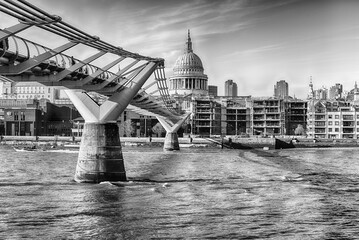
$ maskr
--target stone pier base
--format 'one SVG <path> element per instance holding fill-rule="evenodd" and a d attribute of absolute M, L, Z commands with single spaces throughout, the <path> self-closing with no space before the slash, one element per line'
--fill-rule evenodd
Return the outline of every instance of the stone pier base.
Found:
<path fill-rule="evenodd" d="M 78 159 L 75 176 L 75 182 L 97 183 L 105 181 L 126 181 L 126 175 L 120 139 L 119 136 L 118 125 L 115 123 L 85 123 L 79 151 Z"/>
<path fill-rule="evenodd" d="M 172 151 L 175 150 L 179 150 L 179 142 L 177 133 L 169 132 L 171 133 L 166 133 L 166 135 L 164 143 L 164 150 Z"/>

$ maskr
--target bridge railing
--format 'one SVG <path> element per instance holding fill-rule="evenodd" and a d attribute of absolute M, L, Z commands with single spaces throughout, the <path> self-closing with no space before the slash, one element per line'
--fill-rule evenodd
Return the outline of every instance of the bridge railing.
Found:
<path fill-rule="evenodd" d="M 10 36 L 9 38 L 3 39 L 0 43 L 0 65 L 18 64 L 33 57 L 37 56 L 43 53 L 51 51 L 51 49 L 45 46 L 41 45 L 29 40 L 16 36 Z M 43 62 L 41 69 L 35 67 L 31 70 L 34 72 L 40 72 L 40 70 L 42 74 L 50 74 L 51 70 L 54 70 L 58 72 L 63 70 L 73 65 L 78 62 L 82 62 L 81 60 L 65 54 L 59 53 Z M 78 71 L 86 75 L 90 75 L 101 69 L 100 67 L 94 65 L 89 63 L 81 67 Z M 98 77 L 103 79 L 108 78 L 115 75 L 112 71 L 104 70 L 102 74 Z"/>

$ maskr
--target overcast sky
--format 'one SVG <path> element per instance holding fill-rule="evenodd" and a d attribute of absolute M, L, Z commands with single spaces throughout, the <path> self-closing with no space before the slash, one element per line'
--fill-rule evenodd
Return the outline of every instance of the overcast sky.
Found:
<path fill-rule="evenodd" d="M 341 82 L 346 90 L 350 90 L 359 79 L 359 1 L 355 0 L 233 0 L 180 0 L 31 0 L 32 3 L 52 13 L 60 16 L 67 22 L 116 46 L 121 46 L 127 50 L 154 57 L 160 57 L 165 59 L 167 77 L 171 76 L 174 62 L 183 52 L 187 35 L 187 28 L 191 31 L 194 52 L 201 58 L 210 84 L 219 86 L 219 95 L 224 95 L 224 82 L 232 78 L 238 85 L 238 95 L 273 96 L 273 85 L 280 80 L 286 80 L 289 84 L 289 94 L 303 99 L 307 95 L 310 76 L 313 76 L 314 88 L 328 87 Z M 9 27 L 6 17 L 0 15 L 0 28 Z"/>

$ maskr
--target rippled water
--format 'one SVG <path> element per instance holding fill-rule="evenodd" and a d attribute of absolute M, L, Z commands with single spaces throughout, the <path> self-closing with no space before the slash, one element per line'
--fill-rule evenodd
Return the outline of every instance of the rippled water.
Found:
<path fill-rule="evenodd" d="M 0 239 L 150 239 L 164 238 L 231 239 L 355 239 L 359 234 L 359 172 L 358 149 L 304 149 L 264 151 L 260 150 L 190 149 L 183 148 L 175 152 L 164 152 L 159 148 L 123 148 L 127 174 L 130 181 L 116 184 L 105 183 L 99 184 L 79 184 L 72 181 L 77 159 L 76 153 L 43 152 L 14 152 L 11 148 L 1 147 L 0 164 Z"/>

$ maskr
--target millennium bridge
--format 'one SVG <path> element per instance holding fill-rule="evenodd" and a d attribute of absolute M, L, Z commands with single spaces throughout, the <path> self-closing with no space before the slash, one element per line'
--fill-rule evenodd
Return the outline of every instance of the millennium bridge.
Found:
<path fill-rule="evenodd" d="M 164 59 L 145 56 L 115 46 L 83 31 L 62 20 L 60 16 L 51 14 L 24 0 L 5 0 L 0 2 L 0 11 L 10 18 L 15 19 L 19 23 L 0 30 L 0 76 L 7 81 L 23 82 L 30 81 L 35 81 L 48 86 L 64 87 L 66 93 L 85 121 L 79 152 L 74 181 L 95 183 L 106 181 L 126 181 L 126 176 L 117 120 L 126 108 L 141 114 L 155 116 L 166 130 L 166 136 L 164 146 L 164 150 L 179 150 L 177 131 L 190 113 L 180 113 L 174 107 L 174 101 L 170 98 L 167 86 L 164 68 Z M 29 28 L 39 30 L 49 43 L 55 38 L 61 40 L 65 43 L 54 48 L 41 45 L 33 40 L 33 35 L 22 37 L 21 33 L 26 33 Z M 79 47 L 84 50 L 80 53 L 95 53 L 84 59 L 65 54 L 65 52 Z M 94 101 L 91 93 L 96 93 L 105 97 L 105 101 L 101 103 Z M 153 73 L 154 81 L 146 85 L 147 80 Z M 146 93 L 151 88 L 155 88 L 154 93 Z M 101 66 L 96 62 L 102 62 Z M 152 95 L 157 92 L 157 96 Z"/>

